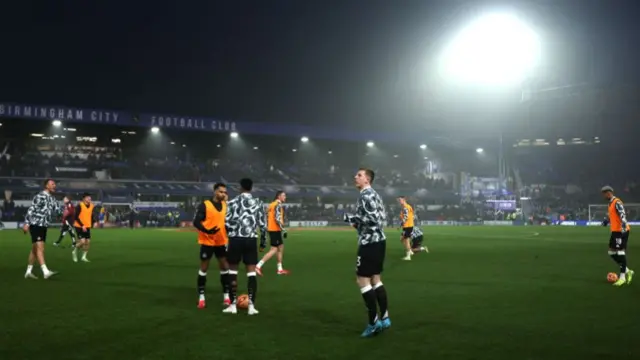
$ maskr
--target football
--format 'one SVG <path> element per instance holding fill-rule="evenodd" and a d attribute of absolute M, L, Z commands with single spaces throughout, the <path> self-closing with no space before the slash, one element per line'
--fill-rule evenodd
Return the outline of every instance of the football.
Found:
<path fill-rule="evenodd" d="M 607 276 L 607 281 L 611 283 L 613 283 L 617 281 L 618 279 L 618 277 L 616 273 L 610 272 Z"/>
<path fill-rule="evenodd" d="M 249 304 L 249 298 L 247 294 L 243 294 L 238 296 L 236 301 L 237 307 L 237 308 L 242 309 L 247 309 Z"/>

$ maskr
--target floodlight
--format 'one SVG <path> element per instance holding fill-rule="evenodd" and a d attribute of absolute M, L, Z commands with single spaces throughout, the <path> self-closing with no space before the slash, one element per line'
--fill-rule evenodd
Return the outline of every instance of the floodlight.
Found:
<path fill-rule="evenodd" d="M 369 147 L 373 147 L 374 145 L 375 144 L 371 141 L 370 141 L 366 143 L 366 146 Z"/>
<path fill-rule="evenodd" d="M 420 144 L 420 149 L 424 150 L 428 147 L 427 146 L 426 144 L 422 144 L 421 146 Z"/>
<path fill-rule="evenodd" d="M 304 135 L 301 139 L 302 142 L 305 143 L 309 141 L 309 138 L 305 136 Z"/>
<path fill-rule="evenodd" d="M 499 13 L 485 16 L 478 19 L 459 32 L 450 44 L 445 50 L 441 59 L 440 68 L 441 73 L 445 78 L 464 83 L 499 84 L 515 84 L 519 82 L 539 64 L 541 48 L 540 40 L 533 30 L 526 25 L 514 14 Z"/>
<path fill-rule="evenodd" d="M 154 127 L 151 128 L 151 132 L 155 134 L 157 134 L 158 133 L 160 129 L 159 128 L 154 126 Z"/>
<path fill-rule="evenodd" d="M 52 125 L 56 127 L 60 127 L 62 123 L 60 120 L 53 120 Z"/>
<path fill-rule="evenodd" d="M 239 134 L 236 132 L 231 132 L 230 135 L 231 138 L 238 138 Z"/>
<path fill-rule="evenodd" d="M 476 153 L 480 154 L 484 152 L 483 148 L 477 148 L 476 151 Z"/>

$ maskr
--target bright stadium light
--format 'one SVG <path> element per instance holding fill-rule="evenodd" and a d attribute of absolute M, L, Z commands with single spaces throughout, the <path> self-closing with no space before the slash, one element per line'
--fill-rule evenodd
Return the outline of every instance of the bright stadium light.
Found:
<path fill-rule="evenodd" d="M 160 130 L 159 128 L 154 126 L 154 127 L 151 128 L 151 132 L 155 134 L 157 134 Z"/>
<path fill-rule="evenodd" d="M 445 50 L 440 60 L 440 71 L 444 78 L 461 83 L 490 84 L 516 84 L 520 81 L 539 64 L 540 60 L 541 47 L 540 40 L 536 33 L 521 21 L 515 14 L 498 13 L 484 16 L 476 20 L 460 31 L 450 44 Z"/>
<path fill-rule="evenodd" d="M 59 120 L 53 120 L 52 125 L 56 127 L 60 127 L 62 124 L 63 123 Z"/>
<path fill-rule="evenodd" d="M 332 153 L 331 149 L 330 151 L 329 149 L 328 154 L 331 155 Z"/>
<path fill-rule="evenodd" d="M 239 134 L 236 132 L 231 132 L 230 135 L 231 138 L 238 138 Z"/>
<path fill-rule="evenodd" d="M 476 151 L 476 153 L 480 154 L 484 152 L 483 148 L 477 148 Z"/>
<path fill-rule="evenodd" d="M 259 148 L 256 146 L 253 147 L 254 150 L 258 150 Z"/>
<path fill-rule="evenodd" d="M 293 150 L 292 148 L 292 152 L 297 152 L 297 149 L 294 148 Z"/>
<path fill-rule="evenodd" d="M 374 146 L 374 142 L 370 141 L 366 143 L 366 146 L 371 148 L 372 147 Z"/>
<path fill-rule="evenodd" d="M 309 138 L 305 136 L 304 135 L 301 139 L 302 142 L 305 143 L 309 141 Z"/>
<path fill-rule="evenodd" d="M 424 150 L 428 147 L 427 146 L 426 144 L 422 144 L 421 146 L 420 144 L 420 149 Z"/>

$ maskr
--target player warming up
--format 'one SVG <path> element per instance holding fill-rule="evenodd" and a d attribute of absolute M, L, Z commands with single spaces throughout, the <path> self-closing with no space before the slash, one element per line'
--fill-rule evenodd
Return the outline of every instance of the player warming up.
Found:
<path fill-rule="evenodd" d="M 411 256 L 413 255 L 410 242 L 412 233 L 414 228 L 414 211 L 412 207 L 408 204 L 404 196 L 399 196 L 398 201 L 401 207 L 400 219 L 402 228 L 401 241 L 405 249 L 405 257 L 401 259 L 408 261 L 411 260 Z"/>
<path fill-rule="evenodd" d="M 277 253 L 277 275 L 288 275 L 289 272 L 283 268 L 283 258 L 284 246 L 283 239 L 287 239 L 287 233 L 284 224 L 284 209 L 282 205 L 286 200 L 286 195 L 284 191 L 278 191 L 273 202 L 268 206 L 267 221 L 267 229 L 270 241 L 270 249 L 258 263 L 256 267 L 256 272 L 262 277 L 262 266 L 272 257 Z M 264 241 L 260 245 L 260 249 L 262 252 L 266 245 Z"/>
<path fill-rule="evenodd" d="M 625 211 L 622 201 L 613 194 L 613 189 L 609 186 L 604 186 L 601 191 L 603 195 L 609 202 L 608 209 L 608 217 L 603 222 L 603 226 L 610 226 L 611 233 L 609 243 L 609 256 L 620 266 L 620 271 L 618 279 L 613 285 L 618 286 L 631 283 L 633 277 L 634 271 L 627 267 L 627 263 L 626 250 L 630 231 L 630 227 L 627 222 Z"/>
<path fill-rule="evenodd" d="M 230 305 L 229 288 L 229 266 L 226 259 L 226 248 L 228 241 L 225 226 L 225 218 L 227 211 L 226 197 L 227 193 L 226 185 L 222 183 L 216 183 L 214 186 L 214 194 L 212 198 L 204 201 L 198 205 L 193 222 L 194 227 L 198 230 L 198 242 L 200 245 L 200 267 L 197 280 L 197 286 L 199 297 L 198 308 L 206 308 L 205 295 L 205 290 L 207 278 L 207 273 L 212 256 L 217 259 L 223 293 L 223 305 Z"/>
<path fill-rule="evenodd" d="M 423 245 L 423 233 L 419 227 L 415 226 L 414 225 L 413 231 L 411 235 L 411 249 L 413 253 L 420 252 L 429 252 L 427 247 Z"/>
<path fill-rule="evenodd" d="M 49 270 L 45 262 L 44 251 L 44 245 L 46 241 L 47 231 L 53 215 L 62 214 L 64 206 L 53 197 L 56 187 L 55 181 L 51 179 L 47 179 L 44 183 L 44 189 L 34 197 L 33 201 L 27 211 L 25 218 L 25 224 L 22 229 L 25 233 L 29 232 L 31 236 L 32 244 L 28 259 L 28 265 L 24 277 L 28 279 L 38 279 L 32 272 L 33 266 L 37 258 L 45 279 L 55 276 L 56 272 Z"/>
<path fill-rule="evenodd" d="M 356 228 L 358 235 L 358 247 L 356 263 L 356 270 L 357 282 L 368 311 L 368 324 L 361 336 L 370 337 L 391 326 L 388 310 L 387 294 L 381 279 L 386 251 L 386 239 L 383 229 L 383 223 L 386 218 L 383 202 L 377 192 L 371 188 L 375 175 L 371 169 L 360 169 L 355 176 L 355 185 L 360 191 L 355 214 L 344 214 L 344 220 Z"/>
<path fill-rule="evenodd" d="M 94 223 L 94 205 L 91 201 L 91 197 L 89 193 L 84 193 L 81 200 L 78 204 L 75 211 L 76 215 L 74 225 L 76 233 L 78 237 L 78 242 L 72 253 L 72 258 L 74 262 L 78 262 L 77 252 L 80 248 L 83 252 L 81 260 L 83 262 L 90 262 L 87 257 L 89 252 L 91 237 L 91 229 Z"/>
<path fill-rule="evenodd" d="M 258 315 L 255 305 L 258 286 L 257 283 L 256 268 L 258 253 L 258 228 L 260 231 L 261 243 L 265 242 L 266 230 L 264 207 L 262 201 L 252 196 L 253 180 L 245 178 L 240 181 L 241 194 L 228 202 L 226 221 L 227 233 L 229 239 L 228 243 L 227 256 L 229 267 L 230 294 L 231 304 L 222 312 L 233 314 L 237 313 L 236 299 L 238 267 L 241 260 L 245 263 L 247 273 L 249 302 L 248 315 Z"/>
<path fill-rule="evenodd" d="M 75 219 L 75 210 L 69 198 L 70 197 L 64 197 L 64 207 L 62 221 L 62 225 L 60 230 L 60 234 L 58 240 L 53 243 L 54 246 L 59 246 L 62 241 L 68 232 L 72 240 L 72 247 L 76 247 L 76 236 L 71 223 L 73 223 Z"/>

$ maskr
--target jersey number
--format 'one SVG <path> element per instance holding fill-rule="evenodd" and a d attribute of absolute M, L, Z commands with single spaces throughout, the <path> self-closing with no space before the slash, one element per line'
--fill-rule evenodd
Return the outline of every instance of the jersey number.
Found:
<path fill-rule="evenodd" d="M 361 265 L 361 256 L 358 256 L 357 258 L 356 267 L 360 267 Z"/>

